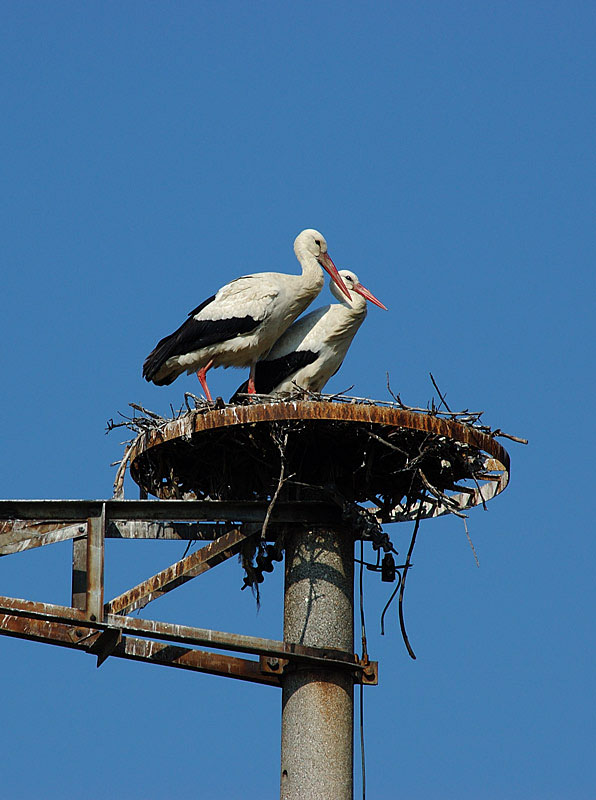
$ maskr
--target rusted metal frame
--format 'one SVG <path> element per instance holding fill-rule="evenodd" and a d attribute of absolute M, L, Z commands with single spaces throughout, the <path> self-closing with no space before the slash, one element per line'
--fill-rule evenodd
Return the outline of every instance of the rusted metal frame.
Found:
<path fill-rule="evenodd" d="M 44 525 L 38 527 L 49 529 L 41 532 L 37 529 L 21 529 L 15 528 L 13 532 L 6 532 L 0 533 L 0 557 L 54 543 L 73 539 L 81 534 L 81 528 L 84 532 L 84 526 L 76 523 L 67 525 L 53 524 Z"/>
<path fill-rule="evenodd" d="M 162 500 L 0 500 L 0 520 L 34 520 L 65 523 L 73 521 L 85 522 L 89 517 L 99 517 L 104 506 L 106 520 L 182 521 L 217 520 L 263 523 L 270 503 L 257 501 L 234 502 L 220 501 Z M 296 502 L 278 501 L 272 511 L 271 522 L 291 522 L 299 524 L 337 524 L 341 522 L 340 510 L 334 504 L 318 501 Z"/>
<path fill-rule="evenodd" d="M 83 628 L 77 624 L 58 623 L 12 615 L 1 615 L 0 620 L 0 631 L 3 635 L 80 650 L 96 656 L 98 668 L 110 656 L 223 676 L 266 685 L 280 686 L 283 672 L 292 666 L 290 660 L 261 656 L 259 660 L 240 658 L 217 653 L 213 653 L 130 636 L 122 637 L 121 631 L 110 629 L 103 631 Z M 355 672 L 355 681 L 370 685 L 377 685 L 377 662 L 369 662 L 365 670 Z"/>
<path fill-rule="evenodd" d="M 112 654 L 116 657 L 196 671 L 209 674 L 238 679 L 249 682 L 281 687 L 280 676 L 262 671 L 260 661 L 207 652 L 164 643 L 127 636 Z"/>
<path fill-rule="evenodd" d="M 263 685 L 280 686 L 280 676 L 262 670 L 260 661 L 223 655 L 132 637 L 122 637 L 121 632 L 112 630 L 102 632 L 65 624 L 3 614 L 0 618 L 0 632 L 4 635 L 78 650 L 97 656 L 99 666 L 109 656 L 234 678 Z"/>
<path fill-rule="evenodd" d="M 63 527 L 63 523 L 51 522 L 41 522 L 34 520 L 9 519 L 0 521 L 0 541 L 12 542 L 16 542 L 26 538 L 34 538 L 37 536 L 41 536 L 49 532 L 59 530 Z"/>
<path fill-rule="evenodd" d="M 87 577 L 87 535 L 73 539 L 72 548 L 72 564 L 71 595 L 71 607 L 84 611 L 86 607 Z"/>
<path fill-rule="evenodd" d="M 205 646 L 219 649 L 286 658 L 296 662 L 339 667 L 340 668 L 360 668 L 355 655 L 343 651 L 321 648 L 305 647 L 301 645 L 237 634 L 233 634 L 137 618 L 108 615 L 104 622 L 108 626 L 121 628 L 123 632 L 143 636 Z"/>
<path fill-rule="evenodd" d="M 102 631 L 95 628 L 85 628 L 80 624 L 88 620 L 75 620 L 69 624 L 64 622 L 50 622 L 43 619 L 4 614 L 0 618 L 0 634 L 82 650 L 98 657 L 98 667 L 109 656 L 124 658 L 220 675 L 263 684 L 279 686 L 284 671 L 291 666 L 292 657 L 280 659 L 262 655 L 258 661 L 196 650 L 130 636 L 122 637 L 121 631 L 112 628 Z M 341 665 L 354 670 L 356 681 L 371 685 L 377 684 L 377 662 L 368 662 L 365 666 L 359 663 Z M 327 666 L 337 669 L 337 664 L 330 664 L 326 659 L 322 665 L 320 659 L 310 659 L 301 666 Z"/>
<path fill-rule="evenodd" d="M 75 649 L 79 649 L 88 642 L 97 638 L 98 631 L 78 628 L 81 635 L 77 637 L 77 629 L 74 625 L 61 622 L 55 622 L 10 614 L 0 614 L 0 633 L 7 636 L 56 645 Z"/>
<path fill-rule="evenodd" d="M 224 523 L 154 522 L 119 520 L 110 520 L 106 527 L 105 538 L 124 539 L 194 540 L 201 541 L 215 540 L 230 527 Z M 79 523 L 38 523 L 20 520 L 6 520 L 0 530 L 0 557 L 47 545 L 76 538 L 85 532 L 85 526 Z"/>
<path fill-rule="evenodd" d="M 294 663 L 364 671 L 365 667 L 354 654 L 330 648 L 307 647 L 297 644 L 156 621 L 110 614 L 105 616 L 103 621 L 91 621 L 84 611 L 69 607 L 0 596 L 0 615 L 5 614 L 56 623 L 62 623 L 95 630 L 118 629 L 124 634 L 134 634 L 138 636 L 213 648 L 288 659 Z"/>
<path fill-rule="evenodd" d="M 72 558 L 72 597 L 71 602 L 73 608 L 83 612 L 93 622 L 101 620 L 103 616 L 105 530 L 106 526 L 105 508 L 97 517 L 90 517 L 87 521 L 86 529 L 81 526 L 81 530 L 86 530 L 86 535 L 73 539 Z"/>
<path fill-rule="evenodd" d="M 78 625 L 85 627 L 93 627 L 96 623 L 91 623 L 86 617 L 85 610 L 76 608 L 4 596 L 0 596 L 0 615 L 5 614 L 45 621 L 51 623 L 55 622 Z"/>
<path fill-rule="evenodd" d="M 151 522 L 135 520 L 109 520 L 106 529 L 106 538 L 115 539 L 148 539 L 194 541 L 213 541 L 230 529 L 230 525 L 223 522 L 213 523 L 179 522 Z"/>
<path fill-rule="evenodd" d="M 105 506 L 99 515 L 88 519 L 87 528 L 86 590 L 86 615 L 93 622 L 102 620 L 103 616 L 104 568 L 105 516 Z"/>
<path fill-rule="evenodd" d="M 239 551 L 242 544 L 254 531 L 251 527 L 244 531 L 235 529 L 221 536 L 217 540 L 173 564 L 134 587 L 118 596 L 105 605 L 105 614 L 126 614 L 143 607 L 153 600 L 157 598 L 228 559 Z"/>

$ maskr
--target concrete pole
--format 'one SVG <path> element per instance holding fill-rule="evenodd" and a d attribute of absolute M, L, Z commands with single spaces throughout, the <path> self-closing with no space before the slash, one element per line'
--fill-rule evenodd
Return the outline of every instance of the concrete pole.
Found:
<path fill-rule="evenodd" d="M 285 675 L 283 680 L 282 701 L 281 800 L 353 800 L 353 676 L 345 671 L 299 669 Z M 319 530 L 287 533 L 284 612 L 284 641 L 311 646 L 336 648 L 353 653 L 354 625 L 354 542 L 349 532 Z"/>

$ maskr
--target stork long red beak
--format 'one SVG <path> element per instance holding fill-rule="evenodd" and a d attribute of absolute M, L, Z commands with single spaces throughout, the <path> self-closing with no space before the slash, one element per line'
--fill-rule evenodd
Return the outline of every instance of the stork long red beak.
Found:
<path fill-rule="evenodd" d="M 350 294 L 343 280 L 328 253 L 321 253 L 319 257 L 319 262 L 335 283 L 348 299 L 351 299 Z"/>
<path fill-rule="evenodd" d="M 381 308 L 381 309 L 388 310 L 386 306 L 377 299 L 369 290 L 365 288 L 362 284 L 359 283 L 353 287 L 353 291 L 358 293 L 367 300 Z"/>

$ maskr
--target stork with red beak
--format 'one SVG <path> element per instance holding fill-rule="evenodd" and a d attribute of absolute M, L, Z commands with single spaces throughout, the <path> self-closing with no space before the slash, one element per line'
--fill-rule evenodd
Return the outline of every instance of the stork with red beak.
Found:
<path fill-rule="evenodd" d="M 160 341 L 146 359 L 143 366 L 143 376 L 157 385 L 170 385 L 180 374 L 196 372 L 207 399 L 213 401 L 205 377 L 211 367 L 251 367 L 246 391 L 255 393 L 255 365 L 259 357 L 264 355 L 320 292 L 324 283 L 322 268 L 327 271 L 338 290 L 348 297 L 349 293 L 327 251 L 327 244 L 322 234 L 312 228 L 300 232 L 294 243 L 294 251 L 303 271 L 300 276 L 272 272 L 251 274 L 237 279 L 227 284 L 189 313 L 188 318 L 177 330 Z"/>
<path fill-rule="evenodd" d="M 305 315 L 292 324 L 275 344 L 269 353 L 257 362 L 255 373 L 255 389 L 258 394 L 267 394 L 295 391 L 297 387 L 319 393 L 330 378 L 339 370 L 355 335 L 367 315 L 367 300 L 385 310 L 385 306 L 367 289 L 361 284 L 356 274 L 347 270 L 340 270 L 339 274 L 349 291 L 349 300 L 341 294 L 334 283 L 330 283 L 331 292 L 339 302 L 321 307 Z M 247 382 L 237 390 L 231 401 L 237 400 L 239 394 L 249 391 Z"/>

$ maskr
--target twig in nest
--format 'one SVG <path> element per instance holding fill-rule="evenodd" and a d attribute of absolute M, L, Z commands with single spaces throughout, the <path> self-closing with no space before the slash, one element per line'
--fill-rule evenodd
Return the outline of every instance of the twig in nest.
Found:
<path fill-rule="evenodd" d="M 448 508 L 450 512 L 461 518 L 465 518 L 467 516 L 459 510 L 459 506 L 455 500 L 454 500 L 439 489 L 433 486 L 428 480 L 422 471 L 423 470 L 418 469 L 419 475 L 425 488 L 444 505 Z"/>
<path fill-rule="evenodd" d="M 432 383 L 436 390 L 439 395 L 441 401 L 449 413 L 452 413 L 446 401 L 444 396 L 441 392 L 432 374 L 433 373 L 429 373 Z"/>
<path fill-rule="evenodd" d="M 385 439 L 371 432 L 372 431 L 367 431 L 368 436 L 377 440 L 388 447 L 398 452 L 406 457 L 408 464 L 409 460 L 409 456 L 407 452 L 393 444 L 389 442 Z"/>
<path fill-rule="evenodd" d="M 523 438 L 514 436 L 503 432 L 499 429 L 498 429 L 491 433 L 495 437 L 501 437 L 509 439 L 516 442 L 524 444 L 528 444 L 528 439 Z"/>
<path fill-rule="evenodd" d="M 124 455 L 119 465 L 115 478 L 113 486 L 113 499 L 124 499 L 124 491 L 123 486 L 127 465 L 134 442 L 128 444 L 125 450 Z"/>
<path fill-rule="evenodd" d="M 318 400 L 321 394 L 312 391 L 301 386 L 294 381 L 292 381 L 292 385 L 296 391 L 293 393 L 298 393 L 298 395 L 302 397 L 306 395 L 308 397 L 312 400 Z"/>
<path fill-rule="evenodd" d="M 476 562 L 476 566 L 479 568 L 480 567 L 479 560 L 476 553 L 475 549 L 468 530 L 466 519 L 464 519 L 464 526 L 466 535 L 468 539 L 469 544 L 471 548 Z"/>
<path fill-rule="evenodd" d="M 192 411 L 197 409 L 198 406 L 204 405 L 207 402 L 201 398 L 190 392 L 184 392 L 184 404 L 186 407 L 188 412 L 192 413 Z M 195 404 L 195 408 L 191 409 L 188 401 L 191 397 Z"/>
<path fill-rule="evenodd" d="M 472 478 L 474 481 L 476 485 L 478 494 L 481 500 L 483 508 L 483 510 L 487 511 L 487 507 L 485 499 L 483 495 L 482 490 L 474 473 L 472 473 Z"/>
<path fill-rule="evenodd" d="M 400 396 L 395 394 L 392 390 L 390 384 L 390 379 L 389 372 L 386 373 L 387 383 L 387 389 L 389 393 L 397 405 L 402 408 L 406 408 L 406 407 L 401 400 Z"/>
<path fill-rule="evenodd" d="M 288 433 L 286 430 L 284 433 L 283 443 L 276 438 L 276 442 L 280 451 L 280 459 L 281 463 L 280 468 L 280 472 L 277 486 L 269 504 L 268 505 L 261 532 L 261 538 L 263 541 L 266 537 L 266 533 L 273 508 L 277 500 L 284 482 L 293 476 L 291 475 L 285 478 L 286 457 L 285 453 L 288 439 Z"/>
<path fill-rule="evenodd" d="M 153 419 L 160 421 L 168 421 L 164 417 L 154 412 L 149 411 L 142 406 L 138 404 L 130 402 L 132 403 L 128 404 L 134 409 L 144 414 Z"/>
<path fill-rule="evenodd" d="M 245 574 L 243 589 L 250 586 L 256 598 L 257 610 L 260 606 L 260 592 L 259 585 L 263 580 L 263 563 L 259 564 L 259 559 L 267 559 L 271 568 L 266 571 L 272 570 L 272 557 L 270 551 L 270 546 L 265 547 L 264 542 L 272 512 L 280 494 L 283 484 L 294 475 L 285 476 L 286 460 L 286 449 L 288 438 L 288 432 L 284 431 L 283 441 L 274 436 L 275 440 L 280 452 L 280 472 L 277 487 L 270 500 L 260 532 L 260 536 L 251 536 L 243 548 L 241 555 L 241 561 Z M 279 535 L 275 547 L 277 551 L 282 547 Z M 256 555 L 256 565 L 253 563 Z M 280 558 L 273 558 L 273 560 L 280 560 Z"/>
<path fill-rule="evenodd" d="M 354 388 L 354 384 L 350 386 L 345 390 L 343 390 L 332 395 L 327 395 L 326 394 L 325 399 L 330 402 L 347 394 L 350 390 Z"/>

